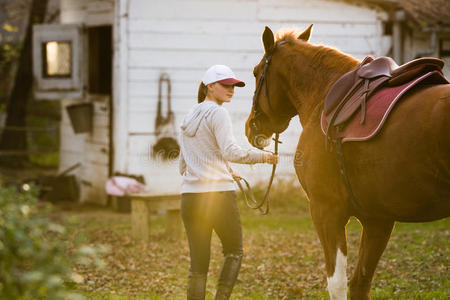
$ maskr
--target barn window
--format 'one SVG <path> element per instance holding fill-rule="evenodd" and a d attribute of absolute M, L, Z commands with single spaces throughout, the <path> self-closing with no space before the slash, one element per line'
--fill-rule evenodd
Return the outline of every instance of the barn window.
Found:
<path fill-rule="evenodd" d="M 83 98 L 86 71 L 83 63 L 84 47 L 83 26 L 80 24 L 40 24 L 33 26 L 33 60 L 34 94 L 36 99 L 65 99 L 63 98 L 78 99 Z"/>
<path fill-rule="evenodd" d="M 71 41 L 50 41 L 42 44 L 43 49 L 42 50 L 42 65 L 43 69 L 42 72 L 44 77 L 70 77 L 72 73 L 72 59 L 71 55 L 72 51 Z"/>

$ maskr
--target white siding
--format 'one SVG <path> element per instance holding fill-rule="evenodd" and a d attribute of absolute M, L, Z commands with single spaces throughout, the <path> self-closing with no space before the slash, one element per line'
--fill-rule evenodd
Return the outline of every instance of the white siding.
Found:
<path fill-rule="evenodd" d="M 121 0 L 117 0 L 115 7 L 115 20 L 113 30 L 113 46 L 114 50 L 113 55 L 113 139 L 114 154 L 113 161 L 114 170 L 123 173 L 127 172 L 128 158 L 128 72 L 128 1 Z"/>
<path fill-rule="evenodd" d="M 83 157 L 85 140 L 84 135 L 76 135 L 72 129 L 66 107 L 71 104 L 77 103 L 78 102 L 66 99 L 62 101 L 61 109 L 62 108 L 61 114 L 60 135 L 60 162 L 59 167 L 60 171 L 62 171 L 77 163 L 83 163 Z M 81 173 L 79 168 L 72 173 L 79 176 Z"/>
<path fill-rule="evenodd" d="M 87 95 L 85 101 L 89 101 L 93 103 L 94 107 L 93 124 L 93 129 L 91 133 L 75 134 L 72 127 L 66 111 L 66 106 L 78 102 L 66 99 L 62 101 L 61 143 L 60 148 L 60 169 L 61 171 L 78 162 L 82 165 L 74 173 L 79 178 L 80 188 L 80 201 L 101 204 L 107 204 L 107 199 L 105 189 L 105 183 L 108 177 L 109 163 L 109 113 L 110 109 L 109 100 L 109 96 L 99 96 Z M 61 0 L 61 23 L 79 23 L 88 26 L 113 25 L 114 7 L 114 0 L 88 1 L 90 0 Z"/>
<path fill-rule="evenodd" d="M 311 41 L 336 47 L 359 58 L 369 55 L 386 55 L 390 47 L 390 39 L 382 36 L 382 21 L 387 18 L 386 14 L 370 9 L 336 1 L 314 0 L 154 0 L 119 0 L 129 4 L 128 18 L 124 30 L 126 34 L 127 67 L 124 81 L 114 81 L 126 87 L 128 121 L 124 126 L 128 131 L 128 154 L 126 172 L 145 175 L 151 191 L 157 194 L 178 193 L 181 181 L 177 171 L 177 163 L 163 163 L 153 161 L 148 154 L 155 141 L 154 132 L 154 121 L 156 114 L 159 75 L 163 72 L 169 73 L 172 84 L 172 104 L 177 124 L 196 102 L 197 87 L 206 68 L 217 63 L 229 65 L 239 77 L 244 79 L 248 85 L 243 89 L 236 89 L 232 104 L 226 105 L 232 116 L 235 134 L 241 146 L 250 147 L 244 135 L 244 123 L 250 111 L 252 94 L 254 90 L 253 67 L 262 57 L 261 33 L 267 24 L 274 32 L 282 27 L 293 27 L 305 28 L 311 23 L 315 23 Z M 284 143 L 279 147 L 282 156 L 278 174 L 294 174 L 292 159 L 301 129 L 298 118 L 294 118 L 289 128 L 281 137 Z M 270 173 L 270 165 L 245 166 L 236 164 L 236 169 L 253 183 L 267 180 Z"/>
<path fill-rule="evenodd" d="M 443 71 L 444 75 L 448 78 L 446 79 L 450 79 L 450 56 L 445 56 L 447 57 L 443 57 L 440 59 L 444 60 L 444 66 Z"/>
<path fill-rule="evenodd" d="M 96 0 L 92 1 L 88 0 L 61 0 L 61 23 L 81 23 L 87 26 L 91 26 L 110 25 L 113 23 L 114 15 L 114 6 L 115 0 Z"/>
<path fill-rule="evenodd" d="M 417 30 L 407 29 L 409 30 L 404 30 L 403 58 L 405 62 L 414 59 L 418 57 L 420 53 L 431 49 L 431 47 L 434 47 L 434 51 L 428 52 L 426 56 L 436 57 L 440 57 L 444 62 L 443 72 L 446 77 L 450 79 L 450 56 L 441 56 L 444 55 L 440 53 L 440 44 L 442 40 L 446 41 L 450 41 L 450 35 L 446 33 L 437 34 L 436 41 L 435 45 L 432 45 L 431 36 L 431 32 L 424 32 Z M 448 49 L 448 45 L 446 48 Z"/>
<path fill-rule="evenodd" d="M 81 167 L 77 169 L 74 173 L 79 178 L 81 191 L 80 201 L 85 202 L 91 202 L 99 204 L 106 204 L 105 183 L 108 177 L 109 135 L 108 119 L 109 109 L 107 102 L 100 102 L 94 101 L 93 129 L 91 133 L 87 133 L 75 134 L 66 110 L 66 106 L 78 102 L 65 99 L 62 103 L 62 118 L 60 130 L 61 134 L 60 157 L 60 172 L 77 163 L 81 163 Z"/>

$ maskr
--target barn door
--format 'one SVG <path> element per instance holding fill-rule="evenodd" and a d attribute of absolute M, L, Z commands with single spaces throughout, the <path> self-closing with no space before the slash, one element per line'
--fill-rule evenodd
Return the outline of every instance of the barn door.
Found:
<path fill-rule="evenodd" d="M 35 79 L 34 86 L 35 97 L 39 99 L 61 99 L 62 117 L 60 128 L 60 162 L 59 169 L 63 170 L 77 163 L 81 163 L 81 167 L 76 172 L 80 186 L 80 201 L 101 204 L 107 204 L 105 189 L 105 182 L 111 174 L 112 166 L 112 33 L 112 25 L 91 27 L 74 24 L 62 24 L 60 25 L 40 25 L 34 27 L 33 56 L 33 70 Z M 88 103 L 92 105 L 92 129 L 87 132 L 76 132 L 67 112 L 67 107 L 75 104 Z"/>
<path fill-rule="evenodd" d="M 105 192 L 105 184 L 107 180 L 111 175 L 112 167 L 112 101 L 112 26 L 106 26 L 86 27 L 87 43 L 87 51 L 88 55 L 87 62 L 87 97 L 89 102 L 93 104 L 93 131 L 85 137 L 85 147 L 84 161 L 81 173 L 81 201 L 95 203 L 104 205 L 107 204 L 107 196 Z"/>

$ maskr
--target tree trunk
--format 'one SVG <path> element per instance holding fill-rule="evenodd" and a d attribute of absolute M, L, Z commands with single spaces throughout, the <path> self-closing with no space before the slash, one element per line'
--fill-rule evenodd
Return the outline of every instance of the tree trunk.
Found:
<path fill-rule="evenodd" d="M 27 135 L 25 130 L 19 130 L 26 127 L 26 107 L 31 95 L 32 81 L 32 32 L 33 24 L 42 23 L 45 18 L 48 0 L 32 0 L 30 5 L 31 9 L 28 23 L 21 51 L 18 69 L 16 74 L 11 93 L 6 109 L 7 115 L 5 126 L 0 141 L 0 152 L 4 150 L 22 152 L 26 152 L 27 148 Z M 0 163 L 5 164 L 18 166 L 23 165 L 28 161 L 28 154 L 21 154 L 10 157 L 4 156 L 0 156 Z"/>

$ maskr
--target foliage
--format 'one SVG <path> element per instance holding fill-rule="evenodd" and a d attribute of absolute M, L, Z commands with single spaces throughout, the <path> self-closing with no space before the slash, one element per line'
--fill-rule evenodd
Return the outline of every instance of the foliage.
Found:
<path fill-rule="evenodd" d="M 71 291 L 67 283 L 80 279 L 80 275 L 72 273 L 71 266 L 72 262 L 80 262 L 93 265 L 97 262 L 96 251 L 93 247 L 81 246 L 70 250 L 63 241 L 67 239 L 67 232 L 63 226 L 49 221 L 43 214 L 43 210 L 48 212 L 49 207 L 39 208 L 37 200 L 37 190 L 33 186 L 23 185 L 23 191 L 18 191 L 15 187 L 0 188 L 0 299 L 83 299 L 83 297 Z"/>
<path fill-rule="evenodd" d="M 26 10 L 28 17 L 21 19 L 26 21 L 25 32 L 20 52 L 20 57 L 17 62 L 17 70 L 14 76 L 14 81 L 11 85 L 11 90 L 8 98 L 6 111 L 7 115 L 5 123 L 5 128 L 1 134 L 0 147 L 3 150 L 11 150 L 15 152 L 13 160 L 2 156 L 1 163 L 10 166 L 15 166 L 19 167 L 28 165 L 29 159 L 27 153 L 27 141 L 26 132 L 22 130 L 17 131 L 16 128 L 26 128 L 26 107 L 32 87 L 33 78 L 32 73 L 32 28 L 34 24 L 42 23 L 45 18 L 48 0 L 18 0 L 8 4 L 13 4 L 23 2 L 23 6 Z M 12 12 L 8 10 L 8 16 Z M 6 26 L 7 29 L 11 27 Z"/>
<path fill-rule="evenodd" d="M 26 18 L 23 17 L 28 14 L 28 0 L 21 0 L 17 1 L 5 1 L 0 4 L 0 10 L 7 12 L 0 21 L 0 71 L 2 75 L 0 78 L 0 103 L 5 103 L 10 91 L 10 88 L 14 74 L 14 65 L 19 58 L 26 22 Z M 6 110 L 4 105 L 0 107 L 0 112 Z"/>
<path fill-rule="evenodd" d="M 36 165 L 44 167 L 57 167 L 59 163 L 59 154 L 58 150 L 60 141 L 59 133 L 60 115 L 60 101 L 53 101 L 48 100 L 44 101 L 29 101 L 27 109 L 28 112 L 26 121 L 27 127 L 36 129 L 27 132 L 28 148 L 31 151 L 42 152 L 29 155 L 30 162 Z"/>
<path fill-rule="evenodd" d="M 2 47 L 1 51 L 2 57 L 2 63 L 10 62 L 17 59 L 19 56 L 21 47 L 20 43 L 14 43 L 15 36 L 19 30 L 19 26 L 15 26 L 5 21 L 2 26 L 0 33 L 0 42 L 2 42 Z"/>
<path fill-rule="evenodd" d="M 0 133 L 1 138 L 0 147 L 4 150 L 8 150 L 30 152 L 29 156 L 17 153 L 12 156 L 1 155 L 0 160 L 1 164 L 7 166 L 29 166 L 29 162 L 35 165 L 47 167 L 56 167 L 59 162 L 59 134 L 58 130 L 60 117 L 59 103 L 57 101 L 37 102 L 32 101 L 31 84 L 31 69 L 30 65 L 31 57 L 30 35 L 32 23 L 38 23 L 44 21 L 44 16 L 50 17 L 46 21 L 50 21 L 56 16 L 51 14 L 51 11 L 47 11 L 47 1 L 39 0 L 6 0 L 0 2 L 0 10 L 6 13 L 0 14 L 0 74 L 4 75 L 0 77 L 0 127 L 4 127 Z M 18 130 L 18 126 L 24 128 Z"/>

